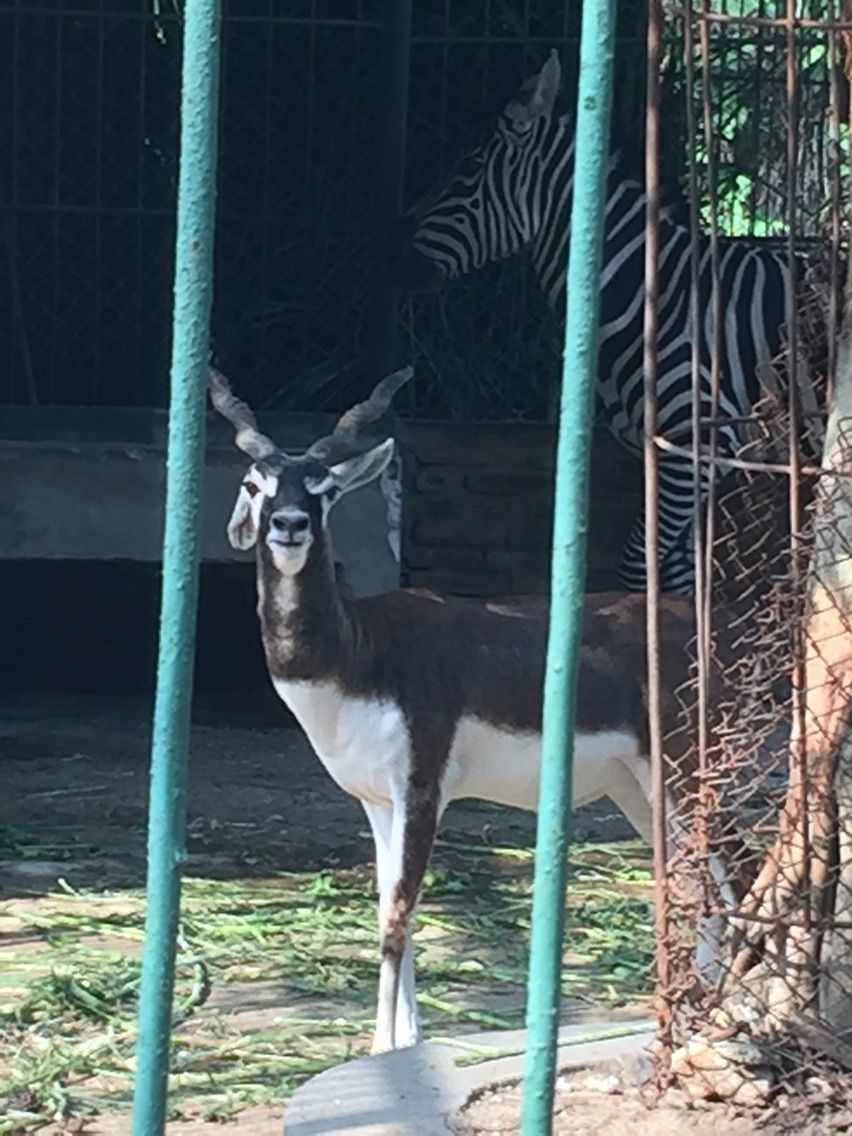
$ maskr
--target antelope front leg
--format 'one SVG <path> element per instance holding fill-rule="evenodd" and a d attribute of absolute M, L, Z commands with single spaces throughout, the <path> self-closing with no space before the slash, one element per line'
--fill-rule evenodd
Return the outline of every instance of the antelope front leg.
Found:
<path fill-rule="evenodd" d="M 378 1053 L 415 1044 L 420 1038 L 420 1026 L 416 1000 L 414 960 L 411 936 L 413 916 L 424 873 L 432 849 L 439 813 L 438 805 L 432 793 L 423 794 L 410 785 L 403 800 L 399 800 L 394 808 L 364 804 L 376 841 L 380 899 L 379 908 L 381 958 L 376 1025 L 372 1053 Z"/>
<path fill-rule="evenodd" d="M 371 827 L 376 849 L 377 880 L 380 898 L 379 917 L 382 951 L 376 1028 L 372 1049 L 374 1053 L 415 1044 L 421 1039 L 420 1024 L 416 1000 L 416 986 L 413 947 L 409 926 L 406 934 L 401 961 L 396 973 L 387 965 L 384 947 L 384 932 L 387 910 L 390 906 L 395 884 L 401 875 L 402 868 L 404 833 L 404 811 L 402 801 L 396 811 L 392 807 L 362 802 Z M 397 816 L 396 832 L 393 826 Z"/>

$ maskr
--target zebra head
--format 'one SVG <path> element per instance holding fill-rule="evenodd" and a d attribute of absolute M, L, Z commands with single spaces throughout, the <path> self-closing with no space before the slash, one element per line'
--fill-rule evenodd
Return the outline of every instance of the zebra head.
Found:
<path fill-rule="evenodd" d="M 400 221 L 391 258 L 391 275 L 397 285 L 411 291 L 437 291 L 445 282 L 534 245 L 551 208 L 550 155 L 558 153 L 561 164 L 570 160 L 573 153 L 573 137 L 563 138 L 568 122 L 554 114 L 554 104 L 560 88 L 561 68 L 555 49 L 539 72 L 527 80 L 502 112 L 489 139 L 466 155 L 448 181 L 419 200 Z"/>

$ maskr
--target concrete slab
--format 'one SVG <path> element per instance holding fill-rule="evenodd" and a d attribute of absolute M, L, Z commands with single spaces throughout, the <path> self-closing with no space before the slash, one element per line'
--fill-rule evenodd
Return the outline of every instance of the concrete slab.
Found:
<path fill-rule="evenodd" d="M 7 407 L 0 415 L 0 470 L 5 492 L 0 508 L 0 559 L 160 561 L 161 555 L 165 474 L 165 415 L 156 411 L 89 411 L 17 414 Z M 395 461 L 384 478 L 344 498 L 335 509 L 330 520 L 336 558 L 343 564 L 348 587 L 355 596 L 376 594 L 399 587 L 400 506 L 402 491 L 401 465 Z M 235 449 L 225 425 L 211 416 L 201 502 L 201 559 L 210 562 L 250 561 L 253 554 L 234 551 L 227 542 L 225 528 L 248 460 Z M 281 421 L 271 414 L 270 432 L 285 449 L 300 450 L 333 426 L 332 416 L 292 415 Z"/>
<path fill-rule="evenodd" d="M 515 1079 L 522 1075 L 526 1030 L 479 1033 L 444 1041 L 431 1042 L 377 1056 L 360 1058 L 326 1071 L 309 1081 L 296 1092 L 286 1108 L 285 1136 L 440 1136 L 451 1131 L 446 1119 L 458 1110 L 475 1091 L 495 1082 Z M 562 1027 L 559 1036 L 559 1068 L 582 1067 L 604 1061 L 621 1060 L 632 1065 L 639 1063 L 654 1034 L 655 1022 L 645 1019 L 617 1023 L 585 1023 Z"/>

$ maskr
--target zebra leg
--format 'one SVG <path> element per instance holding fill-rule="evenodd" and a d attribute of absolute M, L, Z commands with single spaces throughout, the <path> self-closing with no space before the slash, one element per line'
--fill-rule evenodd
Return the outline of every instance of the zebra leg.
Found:
<path fill-rule="evenodd" d="M 694 550 L 692 536 L 692 527 L 690 523 L 674 546 L 662 560 L 660 572 L 660 587 L 662 592 L 689 595 L 694 591 Z M 618 574 L 619 582 L 626 590 L 639 592 L 646 591 L 645 538 L 645 523 L 643 513 L 635 521 L 622 553 L 622 560 Z"/>
<path fill-rule="evenodd" d="M 659 521 L 660 583 L 662 591 L 690 595 L 694 589 L 694 550 L 693 543 L 694 473 L 691 459 L 663 453 L 659 459 Z M 647 586 L 645 563 L 645 518 L 643 512 L 636 520 L 623 550 L 619 578 L 624 587 L 632 591 L 645 591 Z M 706 500 L 707 492 L 706 480 L 702 479 L 701 493 L 702 501 Z"/>
<path fill-rule="evenodd" d="M 645 538 L 645 520 L 644 511 L 636 517 L 627 540 L 622 550 L 621 562 L 618 571 L 619 582 L 626 590 L 638 592 L 646 591 Z"/>
<path fill-rule="evenodd" d="M 661 592 L 685 595 L 692 595 L 695 590 L 695 558 L 694 527 L 690 521 L 663 561 L 660 572 Z"/>

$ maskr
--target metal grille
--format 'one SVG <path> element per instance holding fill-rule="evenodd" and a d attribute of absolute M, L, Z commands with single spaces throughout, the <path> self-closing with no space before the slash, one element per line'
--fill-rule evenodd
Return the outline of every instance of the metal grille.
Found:
<path fill-rule="evenodd" d="M 414 393 L 417 414 L 458 419 L 546 420 L 553 417 L 562 349 L 561 314 L 550 311 L 525 256 L 488 266 L 456 282 L 438 297 L 410 298 L 403 301 L 401 353 L 413 360 L 417 378 Z M 406 199 L 410 203 L 447 176 L 461 157 L 484 137 L 521 82 L 540 67 L 554 46 L 561 51 L 564 89 L 570 106 L 575 98 L 580 4 L 529 1 L 489 0 L 476 4 L 450 0 L 441 4 L 415 5 L 411 64 Z M 620 4 L 616 65 L 620 76 L 615 98 L 614 116 L 620 121 L 641 122 L 644 76 L 645 4 Z"/>
<path fill-rule="evenodd" d="M 707 59 L 696 45 L 692 64 L 696 72 L 688 98 L 682 31 L 675 17 L 666 23 L 662 78 L 663 120 L 662 173 L 669 198 L 681 197 L 683 222 L 689 224 L 689 203 L 695 199 L 705 233 L 711 226 L 709 170 L 715 168 L 715 223 L 721 235 L 784 239 L 786 228 L 787 121 L 783 35 L 768 26 L 742 26 L 734 21 L 753 8 L 765 19 L 772 6 L 761 0 L 726 0 L 720 6 L 726 20 L 712 28 Z M 410 351 L 417 367 L 417 408 L 456 417 L 496 417 L 539 420 L 553 416 L 561 347 L 561 313 L 549 312 L 525 257 L 486 266 L 456 282 L 440 297 L 409 301 L 402 313 Z M 576 25 L 568 18 L 561 29 L 552 22 L 540 39 L 533 30 L 537 22 L 507 24 L 518 37 L 515 43 L 499 41 L 500 69 L 489 67 L 495 44 L 466 35 L 458 7 L 447 7 L 460 20 L 457 28 L 447 21 L 441 66 L 412 67 L 412 109 L 422 87 L 436 92 L 429 104 L 429 119 L 421 124 L 412 110 L 408 191 L 409 201 L 440 182 L 477 140 L 523 78 L 538 70 L 552 44 L 560 44 L 569 107 L 575 87 Z M 800 209 L 795 241 L 802 247 L 824 236 L 824 191 L 828 188 L 830 127 L 823 111 L 834 74 L 818 29 L 806 28 L 799 41 Z M 644 79 L 645 5 L 620 5 L 613 134 L 642 180 L 641 140 L 644 122 L 638 94 Z M 459 86 L 469 92 L 465 104 L 484 106 L 481 131 L 454 125 L 446 94 L 457 82 L 444 60 L 463 56 L 466 60 Z M 700 123 L 704 86 L 716 110 L 710 147 L 689 126 L 687 104 Z M 690 164 L 695 164 L 696 189 L 690 187 Z M 809 2 L 807 12 L 818 13 L 821 5 Z M 424 50 L 415 43 L 413 61 Z M 442 107 L 440 116 L 432 117 L 435 104 Z"/>
<path fill-rule="evenodd" d="M 20 403 L 144 406 L 165 404 L 168 368 L 178 116 L 180 5 L 173 0 L 0 1 L 0 67 L 3 72 L 0 161 L 0 357 L 4 366 L 2 399 Z M 218 360 L 258 407 L 336 409 L 360 396 L 370 377 L 363 372 L 376 258 L 377 120 L 387 92 L 381 89 L 382 0 L 226 0 L 223 6 L 223 72 L 214 344 Z M 403 299 L 399 360 L 416 364 L 417 378 L 405 410 L 423 416 L 462 419 L 544 420 L 552 415 L 559 368 L 560 318 L 548 310 L 523 256 L 470 276 L 436 299 Z M 553 45 L 561 49 L 566 94 L 573 99 L 579 8 L 572 0 L 426 0 L 414 4 L 406 170 L 406 201 L 438 181 L 479 137 L 523 78 L 539 66 Z M 784 109 L 778 31 L 729 22 L 714 27 L 707 82 L 720 113 L 716 152 L 720 232 L 783 233 Z M 824 54 L 813 51 L 818 33 L 805 28 L 800 43 L 803 216 L 799 236 L 816 236 L 820 222 L 819 194 L 826 179 L 824 93 L 833 76 Z M 644 3 L 619 4 L 615 119 L 627 136 L 641 137 L 646 12 Z M 684 65 L 672 20 L 663 76 L 665 177 L 686 185 L 689 148 L 684 111 Z M 708 222 L 707 154 L 697 142 L 699 196 Z M 769 11 L 767 0 L 725 0 L 727 15 Z M 701 100 L 701 62 L 693 97 Z"/>
<path fill-rule="evenodd" d="M 7 314 L 0 337 L 8 401 L 66 404 L 164 405 L 167 385 L 177 160 L 180 57 L 179 5 L 138 0 L 102 0 L 72 5 L 24 0 L 0 6 L 0 47 L 8 108 L 0 178 L 4 254 L 0 260 L 0 305 Z M 319 406 L 346 401 L 348 391 L 324 389 L 332 363 L 357 361 L 375 225 L 372 202 L 380 4 L 375 0 L 350 0 L 342 4 L 233 1 L 224 5 L 222 102 L 214 341 L 217 357 L 240 377 L 241 386 L 262 404 Z"/>
<path fill-rule="evenodd" d="M 707 27 L 706 52 L 696 29 L 691 41 L 693 79 L 688 81 L 682 8 L 671 3 L 666 30 L 666 118 L 670 120 L 668 144 L 677 146 L 679 171 L 685 176 L 691 157 L 695 162 L 703 224 L 708 229 L 714 207 L 720 232 L 728 236 L 779 237 L 787 233 L 786 175 L 789 114 L 786 75 L 787 47 L 785 30 L 773 22 L 780 6 L 767 0 L 727 0 L 714 6 L 714 19 Z M 798 97 L 796 121 L 799 206 L 796 235 L 800 241 L 822 236 L 827 204 L 831 198 L 833 162 L 830 150 L 830 126 L 825 112 L 832 98 L 832 85 L 842 76 L 819 22 L 831 16 L 831 5 L 825 0 L 805 0 L 797 5 L 797 18 L 805 23 L 797 28 L 795 51 Z M 709 146 L 703 132 L 704 97 L 712 108 L 713 128 Z M 690 133 L 687 117 L 689 104 L 700 129 L 697 137 Z M 712 200 L 709 179 L 711 164 L 715 171 L 716 185 Z"/>
<path fill-rule="evenodd" d="M 725 1101 L 742 1110 L 756 1109 L 756 1127 L 775 1122 L 779 1129 L 825 1131 L 845 1126 L 852 996 L 848 957 L 852 892 L 849 888 L 848 690 L 849 601 L 852 439 L 848 418 L 825 419 L 835 386 L 848 406 L 852 358 L 837 342 L 845 250 L 842 219 L 849 207 L 848 166 L 837 145 L 850 104 L 842 92 L 840 38 L 828 22 L 834 14 L 828 5 L 796 7 L 738 3 L 732 34 L 731 9 L 678 8 L 671 14 L 686 66 L 683 92 L 695 131 L 696 171 L 712 232 L 743 223 L 745 205 L 754 205 L 748 231 L 784 229 L 791 263 L 799 236 L 820 234 L 819 251 L 790 306 L 785 347 L 765 376 L 768 393 L 742 427 L 742 446 L 732 460 L 715 449 L 723 418 L 694 419 L 691 446 L 695 471 L 709 471 L 711 509 L 696 508 L 696 636 L 691 680 L 677 692 L 664 689 L 661 671 L 650 671 L 651 704 L 664 736 L 654 761 L 664 788 L 657 815 L 658 978 L 661 1012 L 660 1085 L 674 1081 L 693 1098 Z M 751 183 L 732 183 L 725 171 L 739 127 L 755 130 L 734 105 L 746 97 L 741 79 L 708 83 L 718 49 L 723 80 L 732 35 L 767 52 L 753 77 L 784 125 L 774 142 L 759 124 L 750 163 Z M 820 84 L 808 89 L 802 78 L 819 70 Z M 670 451 L 673 440 L 657 436 L 655 446 Z M 718 263 L 718 245 L 711 241 L 711 262 Z M 660 113 L 651 90 L 649 115 Z"/>
<path fill-rule="evenodd" d="M 3 238 L 0 259 L 0 356 L 5 366 L 4 401 L 41 404 L 164 405 L 167 385 L 177 156 L 180 4 L 167 0 L 20 0 L 0 4 L 0 64 L 5 74 L 0 187 Z M 217 359 L 256 405 L 303 409 L 336 408 L 361 395 L 375 266 L 377 119 L 387 92 L 380 88 L 382 0 L 226 0 L 223 6 L 223 61 L 214 343 Z M 564 48 L 569 88 L 574 82 L 578 7 L 560 0 L 428 0 L 413 6 L 407 176 L 409 197 L 439 176 L 488 122 L 521 78 L 554 44 Z M 556 370 L 559 332 L 522 260 L 496 268 L 428 309 L 404 312 L 400 359 L 419 364 L 418 384 L 409 410 L 432 417 L 543 418 Z M 643 5 L 625 5 L 622 33 L 632 78 L 620 85 L 635 118 L 642 98 Z"/>
<path fill-rule="evenodd" d="M 94 5 L 77 10 L 46 4 L 20 4 L 0 10 L 3 73 L 13 81 L 3 86 L 7 106 L 2 115 L 8 135 L 2 149 L 3 256 L 0 260 L 0 294 L 4 311 L 2 347 L 10 401 L 69 402 L 103 401 L 131 405 L 138 400 L 144 372 L 156 377 L 155 401 L 161 401 L 163 377 L 167 371 L 166 325 L 171 285 L 172 208 L 175 170 L 178 59 L 173 41 L 158 42 L 152 21 L 127 12 L 106 13 Z"/>

